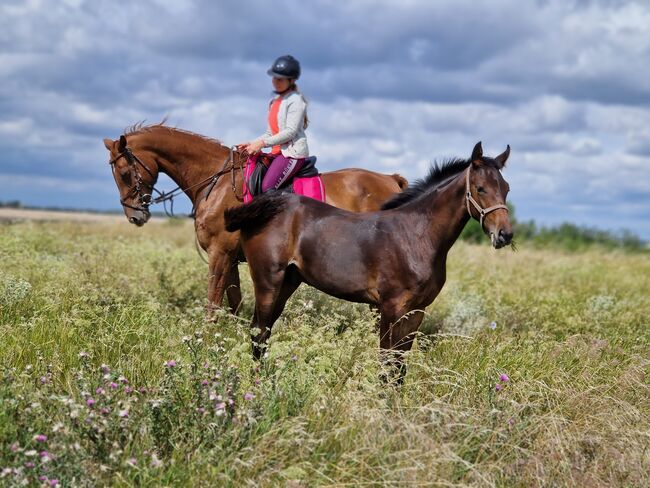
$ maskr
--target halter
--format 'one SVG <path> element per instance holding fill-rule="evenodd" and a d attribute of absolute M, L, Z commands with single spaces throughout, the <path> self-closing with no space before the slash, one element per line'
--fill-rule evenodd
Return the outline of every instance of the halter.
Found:
<path fill-rule="evenodd" d="M 221 176 L 229 172 L 232 172 L 232 189 L 236 196 L 235 175 L 235 170 L 240 168 L 243 172 L 243 166 L 239 160 L 239 168 L 235 162 L 235 154 L 234 147 L 230 148 L 229 155 L 223 164 L 222 169 L 209 177 L 195 184 L 185 188 L 178 186 L 174 189 L 168 192 L 161 192 L 154 187 L 154 183 L 147 184 L 151 189 L 149 193 L 142 192 L 145 183 L 138 169 L 138 165 L 145 169 L 155 183 L 155 177 L 149 168 L 133 153 L 132 149 L 127 146 L 114 158 L 108 162 L 114 174 L 115 168 L 115 163 L 123 156 L 126 160 L 132 177 L 136 182 L 135 186 L 131 187 L 126 195 L 127 197 L 133 194 L 137 195 L 141 206 L 137 207 L 126 203 L 125 199 L 120 198 L 120 202 L 122 206 L 147 213 L 149 213 L 149 207 L 154 204 L 165 203 L 165 211 L 168 216 L 173 216 L 173 198 L 178 195 L 196 187 L 209 183 L 205 196 L 206 200 Z M 168 211 L 165 202 L 170 201 L 170 211 Z M 159 195 L 155 198 L 152 198 L 152 191 Z M 191 214 L 194 215 L 194 208 Z M 229 162 L 231 166 L 227 168 Z"/>
<path fill-rule="evenodd" d="M 473 217 L 470 207 L 470 202 L 479 213 L 479 221 L 482 229 L 485 230 L 483 227 L 483 222 L 486 215 L 494 211 L 499 209 L 503 209 L 509 212 L 509 210 L 507 206 L 503 204 L 498 204 L 484 209 L 480 205 L 476 200 L 472 197 L 470 187 L 470 172 L 472 165 L 471 162 L 466 173 L 466 204 L 469 215 Z"/>

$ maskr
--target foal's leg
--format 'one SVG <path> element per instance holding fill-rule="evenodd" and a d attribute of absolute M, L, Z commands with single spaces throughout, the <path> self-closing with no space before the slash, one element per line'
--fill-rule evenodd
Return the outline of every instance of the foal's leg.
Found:
<path fill-rule="evenodd" d="M 256 288 L 256 296 L 255 313 L 251 327 L 259 329 L 256 335 L 252 336 L 253 354 L 256 360 L 261 358 L 267 346 L 267 342 L 271 334 L 271 330 L 274 323 L 281 314 L 288 299 L 296 289 L 300 283 L 289 273 L 283 271 L 281 275 L 281 281 L 277 287 L 267 286 L 263 288 Z M 272 281 L 277 282 L 277 278 Z"/>
<path fill-rule="evenodd" d="M 403 354 L 411 349 L 417 331 L 423 319 L 424 313 L 418 310 L 412 310 L 406 313 L 394 312 L 385 309 L 382 313 L 380 320 L 380 344 L 382 360 L 393 371 L 383 374 L 382 379 L 388 381 L 395 378 L 396 373 L 398 384 L 402 384 L 406 373 L 406 366 L 403 359 Z"/>

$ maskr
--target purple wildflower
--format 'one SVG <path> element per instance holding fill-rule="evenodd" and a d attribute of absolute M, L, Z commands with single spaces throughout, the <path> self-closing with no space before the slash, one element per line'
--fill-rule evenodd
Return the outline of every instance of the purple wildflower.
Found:
<path fill-rule="evenodd" d="M 58 479 L 51 479 L 49 482 L 50 486 L 54 486 L 58 485 L 59 482 Z"/>
<path fill-rule="evenodd" d="M 218 410 L 223 410 L 225 407 L 226 406 L 224 402 L 218 402 L 217 404 L 216 402 L 215 408 Z"/>
<path fill-rule="evenodd" d="M 205 379 L 201 381 L 201 383 L 203 386 L 207 386 L 209 383 L 210 382 L 206 379 Z"/>
<path fill-rule="evenodd" d="M 496 330 L 497 326 L 497 322 L 496 321 L 492 321 L 489 325 L 489 328 L 493 330 Z"/>
<path fill-rule="evenodd" d="M 94 399 L 92 398 L 88 398 L 86 401 L 87 406 L 90 407 L 91 407 L 96 403 Z"/>
<path fill-rule="evenodd" d="M 502 382 L 507 382 L 509 381 L 509 377 L 506 373 L 500 375 L 499 380 Z"/>
<path fill-rule="evenodd" d="M 100 367 L 103 373 L 106 374 L 110 373 L 111 370 L 109 366 L 105 364 L 102 364 Z"/>
<path fill-rule="evenodd" d="M 114 390 L 115 388 L 116 390 L 118 386 L 117 383 L 113 382 L 112 381 L 109 385 L 110 388 Z"/>
<path fill-rule="evenodd" d="M 34 466 L 35 468 L 35 464 L 33 462 L 29 461 L 25 463 L 24 462 L 24 466 L 29 469 L 33 468 Z"/>
<path fill-rule="evenodd" d="M 34 436 L 34 440 L 38 442 L 44 442 L 48 439 L 46 435 L 42 434 L 37 434 L 39 435 Z"/>
<path fill-rule="evenodd" d="M 249 392 L 248 392 L 244 394 L 244 400 L 249 401 L 256 397 L 255 396 L 255 395 Z"/>
<path fill-rule="evenodd" d="M 501 384 L 497 383 L 495 386 L 495 391 L 499 392 L 502 388 Z"/>
<path fill-rule="evenodd" d="M 44 482 L 48 480 L 49 479 L 45 476 L 43 475 L 38 478 L 40 480 L 38 481 Z"/>
<path fill-rule="evenodd" d="M 133 393 L 134 389 L 128 386 L 125 388 L 125 392 L 128 394 L 129 394 Z"/>
<path fill-rule="evenodd" d="M 173 368 L 177 366 L 177 362 L 174 360 L 169 360 L 164 363 L 165 367 L 169 368 Z"/>
<path fill-rule="evenodd" d="M 95 390 L 96 394 L 100 395 L 104 394 L 105 390 L 103 388 L 99 387 Z"/>
<path fill-rule="evenodd" d="M 101 414 L 106 415 L 110 413 L 110 410 L 107 408 L 105 407 L 100 410 L 100 412 Z"/>

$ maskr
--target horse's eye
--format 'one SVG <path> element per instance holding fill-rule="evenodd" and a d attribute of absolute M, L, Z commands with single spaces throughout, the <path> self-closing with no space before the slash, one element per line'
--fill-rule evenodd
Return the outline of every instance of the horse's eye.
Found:
<path fill-rule="evenodd" d="M 485 193 L 485 191 L 483 187 L 482 186 L 478 186 L 477 188 L 477 192 L 480 193 Z"/>

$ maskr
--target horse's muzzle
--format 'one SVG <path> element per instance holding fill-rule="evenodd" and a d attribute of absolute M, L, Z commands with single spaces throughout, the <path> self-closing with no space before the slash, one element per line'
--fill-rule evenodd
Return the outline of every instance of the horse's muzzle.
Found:
<path fill-rule="evenodd" d="M 139 227 L 143 226 L 149 219 L 150 217 L 150 213 L 146 212 L 138 211 L 134 211 L 128 219 L 130 223 L 131 223 Z"/>
<path fill-rule="evenodd" d="M 500 229 L 497 234 L 493 233 L 490 234 L 492 244 L 495 249 L 499 249 L 510 244 L 511 244 L 513 236 L 513 232 L 502 229 Z"/>

